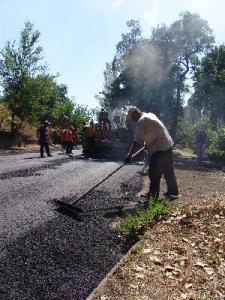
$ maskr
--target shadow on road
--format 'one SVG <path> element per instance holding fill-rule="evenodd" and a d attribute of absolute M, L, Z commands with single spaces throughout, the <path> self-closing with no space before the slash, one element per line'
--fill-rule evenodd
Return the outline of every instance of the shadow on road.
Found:
<path fill-rule="evenodd" d="M 212 161 L 204 160 L 206 161 L 197 162 L 196 158 L 190 157 L 185 157 L 179 154 L 175 154 L 174 157 L 174 165 L 176 169 L 185 170 L 195 171 L 208 172 L 212 172 L 223 169 L 223 165 Z"/>

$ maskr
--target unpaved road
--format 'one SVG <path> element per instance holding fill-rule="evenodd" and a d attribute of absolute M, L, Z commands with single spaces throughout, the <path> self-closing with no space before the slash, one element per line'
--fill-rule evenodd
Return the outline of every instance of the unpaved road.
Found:
<path fill-rule="evenodd" d="M 64 300 L 70 299 L 81 300 L 85 299 L 90 292 L 123 255 L 122 245 L 117 242 L 117 237 L 113 225 L 118 213 L 118 209 L 104 209 L 120 205 L 125 205 L 136 200 L 136 193 L 141 187 L 140 172 L 143 166 L 133 164 L 123 168 L 100 186 L 91 194 L 77 204 L 85 212 L 80 219 L 74 214 L 62 214 L 57 211 L 52 199 L 60 199 L 72 203 L 77 197 L 112 171 L 122 162 L 114 161 L 75 159 L 69 158 L 56 151 L 53 158 L 38 159 L 38 153 L 27 153 L 14 155 L 0 156 L 0 296 L 1 300 L 55 299 Z M 80 154 L 79 150 L 74 153 Z"/>

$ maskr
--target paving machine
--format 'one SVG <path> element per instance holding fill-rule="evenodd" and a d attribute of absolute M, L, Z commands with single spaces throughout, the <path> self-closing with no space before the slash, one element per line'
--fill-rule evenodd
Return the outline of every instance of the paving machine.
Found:
<path fill-rule="evenodd" d="M 109 114 L 102 109 L 98 115 L 98 119 L 97 123 L 86 124 L 84 127 L 83 143 L 83 151 L 84 155 L 92 157 L 96 157 L 117 158 L 122 159 L 127 153 L 132 140 L 132 131 L 126 126 L 125 117 L 121 115 L 112 114 L 112 120 L 109 119 Z"/>

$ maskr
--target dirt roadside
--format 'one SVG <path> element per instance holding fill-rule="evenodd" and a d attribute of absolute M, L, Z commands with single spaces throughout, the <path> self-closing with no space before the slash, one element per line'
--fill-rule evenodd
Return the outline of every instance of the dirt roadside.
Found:
<path fill-rule="evenodd" d="M 40 145 L 36 144 L 30 144 L 32 145 L 27 145 L 23 147 L 14 147 L 3 149 L 0 148 L 0 156 L 16 154 L 19 154 L 33 152 L 38 152 L 39 154 L 40 149 Z M 50 151 L 61 150 L 63 149 L 61 144 L 53 144 L 55 145 L 50 145 Z M 74 145 L 74 150 L 79 150 L 83 147 L 80 145 L 76 145 L 75 147 Z"/>
<path fill-rule="evenodd" d="M 175 165 L 178 182 L 182 196 L 179 200 L 172 203 L 170 210 L 164 218 L 153 226 L 149 227 L 142 239 L 138 242 L 100 284 L 86 300 L 164 300 L 201 299 L 220 300 L 225 299 L 225 175 L 223 167 L 207 162 L 197 166 L 195 157 L 177 153 Z M 143 189 L 146 190 L 148 183 L 148 178 L 146 173 L 143 177 Z M 162 179 L 162 191 L 165 191 L 165 183 Z"/>
<path fill-rule="evenodd" d="M 38 144 L 32 144 L 28 145 L 19 147 L 13 147 L 1 149 L 0 147 L 0 155 L 6 155 L 17 154 L 31 152 L 39 152 L 40 148 L 40 145 Z M 50 150 L 60 150 L 62 148 L 61 145 L 50 145 Z"/>

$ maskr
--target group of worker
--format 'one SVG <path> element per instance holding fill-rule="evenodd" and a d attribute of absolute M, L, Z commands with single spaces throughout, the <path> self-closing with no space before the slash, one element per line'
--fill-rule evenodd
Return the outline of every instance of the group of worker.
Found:
<path fill-rule="evenodd" d="M 65 154 L 71 154 L 74 146 L 78 141 L 78 137 L 76 129 L 74 125 L 69 125 L 62 131 L 61 138 L 61 143 L 63 147 L 64 149 L 65 147 Z M 49 128 L 50 122 L 47 120 L 45 120 L 42 126 L 39 127 L 37 131 L 40 147 L 40 156 L 41 158 L 45 157 L 44 153 L 44 149 L 45 150 L 48 157 L 52 157 L 49 146 Z"/>
<path fill-rule="evenodd" d="M 142 112 L 136 107 L 131 107 L 128 112 L 127 118 L 128 122 L 132 122 L 136 124 L 136 132 L 134 136 L 133 142 L 127 155 L 124 161 L 126 163 L 130 162 L 136 152 L 144 145 L 147 151 L 149 158 L 149 172 L 150 184 L 148 193 L 146 195 L 147 198 L 152 197 L 159 198 L 160 186 L 160 181 L 163 175 L 167 185 L 167 192 L 163 194 L 170 198 L 175 198 L 179 197 L 179 192 L 173 165 L 173 151 L 172 151 L 174 144 L 173 140 L 168 131 L 162 122 L 155 114 Z M 77 138 L 74 125 L 71 125 L 62 131 L 62 143 L 66 149 L 66 154 L 70 154 L 73 150 L 73 146 Z M 44 157 L 44 148 L 45 148 L 48 156 L 51 156 L 48 144 L 48 130 L 49 122 L 45 121 L 43 126 L 39 129 L 40 149 L 41 157 Z M 90 138 L 93 136 L 94 124 L 91 120 L 90 126 L 86 126 L 86 136 Z M 198 135 L 197 142 L 199 144 L 205 141 L 205 133 L 201 131 Z M 203 151 L 199 145 L 198 150 L 200 159 L 202 159 Z"/>

